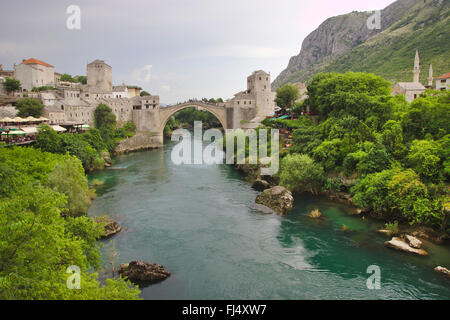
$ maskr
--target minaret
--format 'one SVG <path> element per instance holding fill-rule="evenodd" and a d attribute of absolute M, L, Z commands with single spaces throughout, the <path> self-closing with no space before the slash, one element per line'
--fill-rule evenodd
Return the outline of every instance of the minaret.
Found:
<path fill-rule="evenodd" d="M 413 72 L 414 76 L 413 81 L 415 83 L 419 83 L 420 81 L 420 63 L 418 51 L 417 49 L 416 52 L 414 64 L 414 68 Z"/>
<path fill-rule="evenodd" d="M 430 65 L 429 74 L 428 81 L 428 85 L 429 87 L 433 87 L 433 69 L 431 63 Z"/>

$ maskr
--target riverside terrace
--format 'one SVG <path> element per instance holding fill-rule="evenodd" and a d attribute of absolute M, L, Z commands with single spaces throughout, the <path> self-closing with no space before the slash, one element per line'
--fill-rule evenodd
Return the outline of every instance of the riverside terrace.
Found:
<path fill-rule="evenodd" d="M 0 141 L 6 142 L 8 144 L 20 145 L 33 143 L 36 139 L 36 135 L 40 126 L 43 125 L 48 125 L 57 132 L 67 132 L 78 133 L 89 129 L 88 125 L 80 123 L 75 123 L 56 125 L 49 125 L 49 119 L 44 117 L 36 118 L 30 116 L 26 118 L 17 117 L 13 118 L 7 117 L 0 119 Z"/>

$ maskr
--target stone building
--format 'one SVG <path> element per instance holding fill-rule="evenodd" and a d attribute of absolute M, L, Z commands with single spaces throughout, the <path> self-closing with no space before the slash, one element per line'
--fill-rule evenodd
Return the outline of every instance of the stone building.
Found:
<path fill-rule="evenodd" d="M 420 60 L 418 51 L 416 50 L 415 60 L 414 61 L 413 78 L 413 82 L 400 82 L 396 83 L 392 90 L 392 94 L 395 95 L 401 94 L 404 95 L 406 100 L 410 102 L 417 98 L 425 91 L 425 87 L 419 82 L 420 76 Z"/>
<path fill-rule="evenodd" d="M 116 117 L 118 124 L 121 125 L 128 121 L 132 121 L 133 117 L 132 113 L 135 105 L 144 108 L 159 108 L 159 96 L 138 97 L 133 95 L 141 89 L 140 88 L 126 85 L 112 86 L 112 68 L 101 60 L 95 60 L 87 65 L 87 84 L 83 85 L 76 83 L 68 83 L 58 82 L 56 90 L 40 91 L 39 96 L 45 107 L 43 115 L 49 119 L 51 124 L 85 124 L 94 125 L 94 113 L 97 106 L 102 103 L 108 105 Z M 134 98 L 133 100 L 129 98 L 130 91 Z"/>
<path fill-rule="evenodd" d="M 6 77 L 0 76 L 0 95 L 7 95 L 7 92 L 5 86 Z"/>
<path fill-rule="evenodd" d="M 112 67 L 107 64 L 102 60 L 97 59 L 87 65 L 87 86 L 95 92 L 112 93 Z"/>
<path fill-rule="evenodd" d="M 112 93 L 113 97 L 118 99 L 125 98 L 129 98 L 128 87 L 124 84 L 121 85 L 112 87 Z"/>
<path fill-rule="evenodd" d="M 12 70 L 5 70 L 4 71 L 3 66 L 4 65 L 0 64 L 0 77 L 2 77 L 7 78 L 5 77 L 13 78 L 14 76 L 14 71 Z"/>
<path fill-rule="evenodd" d="M 141 88 L 137 86 L 127 86 L 128 92 L 128 97 L 131 98 L 136 97 L 134 96 L 139 96 L 140 94 L 140 92 Z"/>
<path fill-rule="evenodd" d="M 399 82 L 393 87 L 392 92 L 395 95 L 400 94 L 404 95 L 406 100 L 410 102 L 414 100 L 420 96 L 425 90 L 425 88 L 421 83 L 407 82 Z"/>
<path fill-rule="evenodd" d="M 247 90 L 235 94 L 234 97 L 226 102 L 227 114 L 228 128 L 252 128 L 256 127 L 269 115 L 274 114 L 275 104 L 275 92 L 272 92 L 270 82 L 270 74 L 261 70 L 257 70 L 247 77 Z"/>
<path fill-rule="evenodd" d="M 132 101 L 133 110 L 143 110 L 147 109 L 158 110 L 160 107 L 160 101 L 159 96 L 136 96 L 131 99 Z"/>
<path fill-rule="evenodd" d="M 20 80 L 22 91 L 31 91 L 35 87 L 50 86 L 54 86 L 55 82 L 54 67 L 47 63 L 34 58 L 30 58 L 22 61 L 22 63 L 14 67 L 14 75 L 15 79 Z"/>
<path fill-rule="evenodd" d="M 436 79 L 436 90 L 443 91 L 448 89 L 449 87 L 450 89 L 450 72 L 441 76 Z"/>

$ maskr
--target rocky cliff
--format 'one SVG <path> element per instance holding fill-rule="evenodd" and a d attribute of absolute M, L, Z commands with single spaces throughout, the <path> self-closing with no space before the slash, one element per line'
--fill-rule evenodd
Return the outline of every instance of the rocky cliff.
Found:
<path fill-rule="evenodd" d="M 448 46 L 450 34 L 449 29 L 449 0 L 398 0 L 381 11 L 381 28 L 370 30 L 367 26 L 367 20 L 374 13 L 370 12 L 356 12 L 334 17 L 328 19 L 304 39 L 299 54 L 291 58 L 287 67 L 273 82 L 272 86 L 274 90 L 287 82 L 309 81 L 315 73 L 334 71 L 340 72 L 351 71 L 366 71 L 381 75 L 393 81 L 408 80 L 411 73 L 415 50 L 418 49 L 421 54 L 421 62 L 426 64 L 433 63 L 434 69 L 441 74 L 449 71 L 450 63 Z M 429 75 L 422 72 L 424 79 Z"/>

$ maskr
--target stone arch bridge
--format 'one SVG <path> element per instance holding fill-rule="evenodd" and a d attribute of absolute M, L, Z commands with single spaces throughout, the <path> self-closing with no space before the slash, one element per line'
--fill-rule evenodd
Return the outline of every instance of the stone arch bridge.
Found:
<path fill-rule="evenodd" d="M 214 104 L 201 101 L 188 101 L 183 103 L 152 109 L 151 107 L 133 111 L 132 117 L 137 129 L 137 134 L 132 138 L 121 142 L 116 151 L 120 153 L 121 152 L 136 150 L 146 148 L 162 147 L 164 140 L 163 131 L 166 124 L 170 117 L 180 110 L 191 107 L 199 107 L 213 114 L 219 121 L 224 129 L 232 128 L 232 119 L 228 119 L 227 114 L 227 107 L 225 103 Z"/>
<path fill-rule="evenodd" d="M 165 107 L 159 108 L 160 126 L 159 131 L 163 131 L 166 124 L 170 117 L 180 110 L 191 107 L 199 107 L 213 114 L 219 121 L 224 129 L 227 129 L 227 113 L 225 103 L 216 104 L 212 103 L 206 103 L 202 101 L 194 101 L 190 102 L 185 102 Z"/>

